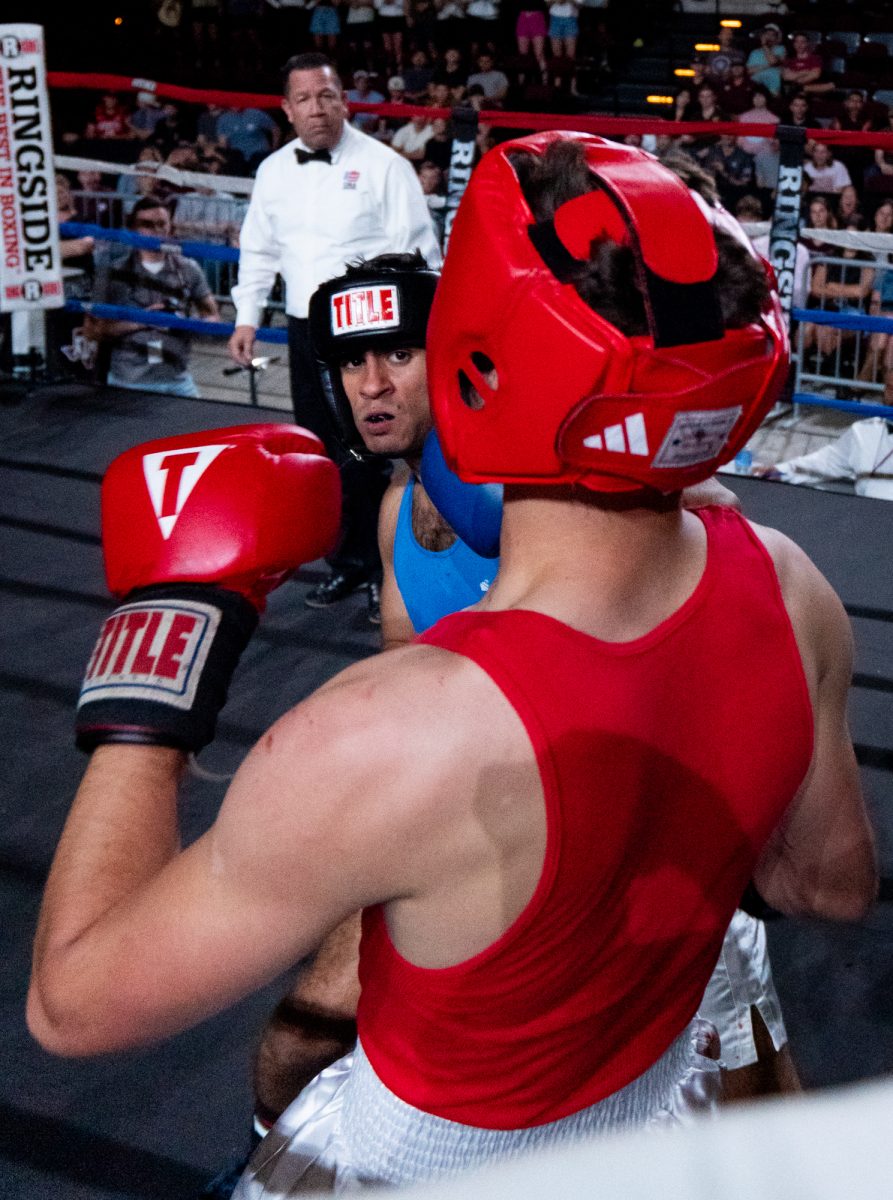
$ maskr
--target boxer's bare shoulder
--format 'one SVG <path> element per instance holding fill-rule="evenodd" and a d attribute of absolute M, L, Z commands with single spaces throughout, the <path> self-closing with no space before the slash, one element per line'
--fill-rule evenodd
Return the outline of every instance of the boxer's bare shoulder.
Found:
<path fill-rule="evenodd" d="M 259 742 L 236 776 L 217 823 L 224 837 L 229 829 L 243 847 L 246 818 L 283 856 L 283 870 L 320 875 L 315 887 L 337 891 L 342 914 L 393 897 L 397 924 L 401 903 L 439 910 L 445 893 L 460 886 L 481 897 L 479 927 L 470 919 L 459 931 L 437 931 L 438 953 L 457 959 L 476 951 L 502 932 L 507 893 L 517 893 L 519 912 L 535 885 L 542 859 L 545 831 L 542 791 L 534 753 L 520 718 L 491 679 L 471 661 L 440 648 L 415 644 L 352 666 L 282 718 Z M 430 958 L 425 936 L 400 948 L 418 959 Z M 490 906 L 490 892 L 502 898 Z"/>

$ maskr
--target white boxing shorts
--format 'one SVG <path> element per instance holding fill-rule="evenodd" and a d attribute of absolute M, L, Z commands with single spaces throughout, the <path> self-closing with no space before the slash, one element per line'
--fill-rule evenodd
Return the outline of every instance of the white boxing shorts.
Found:
<path fill-rule="evenodd" d="M 736 910 L 724 940 L 720 956 L 699 1008 L 699 1014 L 715 1026 L 720 1036 L 722 1065 L 731 1070 L 755 1063 L 758 1057 L 752 1026 L 751 1007 L 757 1008 L 777 1052 L 788 1042 L 777 993 L 773 981 L 763 922 L 740 910 Z"/>
<path fill-rule="evenodd" d="M 493 1130 L 465 1125 L 422 1112 L 400 1099 L 378 1079 L 361 1046 L 322 1072 L 293 1102 L 255 1152 L 234 1193 L 234 1200 L 271 1200 L 323 1189 L 342 1194 L 381 1184 L 406 1185 L 424 1179 L 454 1175 L 479 1165 L 621 1129 L 674 1125 L 715 1108 L 722 1092 L 719 1064 L 707 1056 L 715 1032 L 697 1017 L 646 1072 L 611 1096 L 564 1119 L 522 1130 Z"/>

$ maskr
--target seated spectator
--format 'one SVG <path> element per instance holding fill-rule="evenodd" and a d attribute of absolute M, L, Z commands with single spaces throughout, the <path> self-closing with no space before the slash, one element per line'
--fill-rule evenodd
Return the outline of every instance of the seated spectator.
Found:
<path fill-rule="evenodd" d="M 717 123 L 727 121 L 729 116 L 718 105 L 716 91 L 712 84 L 704 83 L 696 91 L 694 103 L 687 108 L 685 119 L 689 121 Z M 682 137 L 681 142 L 683 147 L 688 154 L 701 164 L 717 142 L 717 138 L 706 134 L 689 134 Z"/>
<path fill-rule="evenodd" d="M 382 40 L 383 49 L 389 68 L 401 71 L 404 64 L 404 39 L 407 27 L 406 20 L 409 0 L 374 0 L 377 16 L 377 24 Z"/>
<path fill-rule="evenodd" d="M 115 92 L 110 91 L 102 94 L 100 101 L 95 110 L 93 118 L 86 128 L 86 137 L 90 139 L 109 140 L 133 137 L 128 111 Z"/>
<path fill-rule="evenodd" d="M 120 224 L 121 203 L 111 195 L 111 190 L 105 177 L 98 171 L 91 169 L 83 169 L 76 172 L 76 187 L 74 193 L 75 219 L 80 222 L 99 225 L 105 228 L 112 228 Z"/>
<path fill-rule="evenodd" d="M 445 179 L 449 171 L 452 153 L 452 137 L 449 122 L 442 118 L 436 118 L 431 122 L 432 133 L 424 149 L 424 162 L 435 165 L 441 169 Z"/>
<path fill-rule="evenodd" d="M 453 105 L 453 99 L 451 91 L 447 83 L 434 80 L 429 86 L 428 93 L 428 102 L 431 108 L 444 109 L 451 109 Z"/>
<path fill-rule="evenodd" d="M 796 250 L 792 296 L 792 307 L 803 309 L 808 301 L 810 274 L 810 258 L 808 249 L 799 241 Z M 735 216 L 745 226 L 763 222 L 767 212 L 757 195 L 746 195 L 739 200 L 735 207 Z M 769 259 L 770 237 L 768 232 L 750 239 L 754 247 L 764 258 Z"/>
<path fill-rule="evenodd" d="M 833 262 L 817 262 L 813 268 L 810 283 L 810 298 L 807 306 L 844 315 L 864 315 L 869 304 L 875 275 L 875 267 L 866 264 L 874 261 L 869 253 L 850 247 L 840 248 L 826 248 L 824 258 L 834 258 Z M 820 357 L 839 354 L 844 346 L 855 344 L 855 331 L 810 323 L 803 326 L 803 350 L 814 347 Z M 858 230 L 864 229 L 864 220 L 855 217 L 848 223 L 847 228 Z"/>
<path fill-rule="evenodd" d="M 824 93 L 833 90 L 836 84 L 824 77 L 824 64 L 806 33 L 799 30 L 791 36 L 792 54 L 786 59 L 782 68 L 782 79 L 786 90 L 814 94 Z"/>
<path fill-rule="evenodd" d="M 470 94 L 472 88 L 480 87 L 487 102 L 487 107 L 500 107 L 507 94 L 509 87 L 509 81 L 504 72 L 496 68 L 493 55 L 488 52 L 483 52 L 478 56 L 477 61 L 478 70 L 467 78 L 467 86 Z"/>
<path fill-rule="evenodd" d="M 732 67 L 738 64 L 746 76 L 745 55 L 736 43 L 736 31 L 731 27 L 721 25 L 716 39 L 719 45 L 719 50 L 707 52 L 704 56 L 706 69 L 721 91 L 730 78 Z"/>
<path fill-rule="evenodd" d="M 221 115 L 218 124 L 218 132 L 228 151 L 237 153 L 241 157 L 246 171 L 251 174 L 265 157 L 281 143 L 281 130 L 277 123 L 265 111 L 255 108 L 230 108 Z"/>
<path fill-rule="evenodd" d="M 47 313 L 47 330 L 51 364 L 54 360 L 56 347 L 63 358 L 59 364 L 67 375 L 74 369 L 82 377 L 91 378 L 96 360 L 96 343 L 85 335 L 82 314 L 57 309 Z M 95 240 L 90 236 L 68 237 L 60 234 L 59 248 L 63 267 L 63 288 L 65 300 L 91 301 L 93 292 L 94 252 Z M 55 177 L 57 216 L 60 224 L 75 221 L 76 215 L 69 179 L 58 172 Z"/>
<path fill-rule="evenodd" d="M 870 315 L 893 318 L 893 254 L 879 254 L 877 258 L 878 264 L 869 309 Z M 865 361 L 857 377 L 864 382 L 877 382 L 879 372 L 885 360 L 887 348 L 891 340 L 890 334 L 878 331 L 870 334 Z M 893 234 L 893 199 L 882 200 L 874 214 L 871 232 Z"/>
<path fill-rule="evenodd" d="M 683 85 L 677 91 L 674 98 L 674 106 L 672 119 L 677 122 L 680 122 L 692 119 L 688 114 L 694 101 L 694 93 L 692 88 L 687 85 Z"/>
<path fill-rule="evenodd" d="M 850 89 L 843 102 L 843 112 L 832 120 L 830 128 L 851 132 L 867 132 L 875 128 L 875 123 L 867 106 L 863 92 L 857 89 Z M 866 172 L 873 163 L 874 157 L 871 147 L 841 146 L 836 147 L 835 156 L 847 169 L 851 178 L 858 187 L 863 187 Z"/>
<path fill-rule="evenodd" d="M 344 37 L 354 61 L 372 62 L 376 27 L 376 11 L 372 0 L 347 0 L 347 8 L 344 20 Z"/>
<path fill-rule="evenodd" d="M 721 135 L 717 144 L 709 149 L 702 159 L 702 166 L 714 176 L 721 202 L 730 212 L 735 210 L 736 203 L 753 187 L 754 167 L 754 158 L 739 147 L 734 136 Z"/>
<path fill-rule="evenodd" d="M 806 222 L 806 228 L 815 230 L 834 229 L 838 228 L 836 217 L 827 198 L 817 195 L 809 199 Z M 829 244 L 817 239 L 803 238 L 804 243 L 811 257 L 823 255 L 829 249 Z"/>
<path fill-rule="evenodd" d="M 165 158 L 173 150 L 185 144 L 194 144 L 194 138 L 184 125 L 180 107 L 175 102 L 167 101 L 162 105 L 160 118 L 155 127 L 152 139 L 154 144 L 158 146 Z"/>
<path fill-rule="evenodd" d="M 212 150 L 225 150 L 225 141 L 219 133 L 219 122 L 224 111 L 221 106 L 213 103 L 207 105 L 197 118 L 196 127 L 196 142 L 201 152 Z"/>
<path fill-rule="evenodd" d="M 436 164 L 426 161 L 419 166 L 419 178 L 437 235 L 439 243 L 443 245 L 446 209 L 446 193 L 444 173 Z"/>
<path fill-rule="evenodd" d="M 144 141 L 149 140 L 154 134 L 156 127 L 163 117 L 159 99 L 154 92 L 146 91 L 139 91 L 136 96 L 137 107 L 128 119 L 131 132 L 137 138 Z"/>
<path fill-rule="evenodd" d="M 852 183 L 848 170 L 843 163 L 836 160 L 830 146 L 821 142 L 815 142 L 803 165 L 804 173 L 809 180 L 807 192 L 815 192 L 839 194 L 844 187 Z"/>
<path fill-rule="evenodd" d="M 466 92 L 466 104 L 480 113 L 488 104 L 484 91 L 480 84 L 475 84 L 467 87 Z"/>
<path fill-rule="evenodd" d="M 432 82 L 446 84 L 450 91 L 451 98 L 450 105 L 461 102 L 465 92 L 465 84 L 468 72 L 463 66 L 461 51 L 454 46 L 450 46 L 444 53 L 441 65 L 435 68 Z"/>
<path fill-rule="evenodd" d="M 407 103 L 413 104 L 422 104 L 427 102 L 428 96 L 428 88 L 433 79 L 434 69 L 430 64 L 427 52 L 423 49 L 415 49 L 412 53 L 410 60 L 410 65 L 403 73 Z"/>
<path fill-rule="evenodd" d="M 767 89 L 761 85 L 756 85 L 754 89 L 752 107 L 737 115 L 737 121 L 742 124 L 752 125 L 777 126 L 780 118 L 769 108 L 770 97 Z M 738 142 L 740 148 L 750 155 L 755 156 L 761 153 L 769 139 L 758 136 L 750 136 L 746 135 L 739 137 Z"/>
<path fill-rule="evenodd" d="M 387 105 L 407 106 L 405 86 L 402 76 L 394 75 L 387 81 Z M 406 117 L 389 117 L 382 120 L 374 136 L 379 140 L 391 144 L 395 132 L 406 123 Z"/>
<path fill-rule="evenodd" d="M 877 148 L 874 152 L 874 160 L 865 173 L 864 184 L 866 191 L 876 193 L 880 192 L 886 194 L 893 192 L 893 150 Z M 888 111 L 887 122 L 881 126 L 884 132 L 893 133 L 893 106 Z"/>
<path fill-rule="evenodd" d="M 579 30 L 578 15 L 579 7 L 575 0 L 552 0 L 549 4 L 549 36 L 553 59 L 565 58 L 571 61 L 575 60 Z"/>
<path fill-rule="evenodd" d="M 409 122 L 397 129 L 391 140 L 391 147 L 411 162 L 420 163 L 424 160 L 426 146 L 433 134 L 433 124 L 424 116 L 416 116 L 411 118 Z"/>
<path fill-rule="evenodd" d="M 786 107 L 782 109 L 780 115 L 781 123 L 801 128 L 815 128 L 817 120 L 812 111 L 809 99 L 805 93 L 799 92 L 790 96 Z"/>
<path fill-rule="evenodd" d="M 734 117 L 751 108 L 755 87 L 747 73 L 744 61 L 732 63 L 718 93 L 718 101 L 722 109 Z"/>
<path fill-rule="evenodd" d="M 382 94 L 371 87 L 370 81 L 371 77 L 369 72 L 363 68 L 353 72 L 353 87 L 344 93 L 349 103 L 376 104 L 385 103 L 385 98 Z M 374 134 L 379 125 L 380 118 L 376 113 L 358 112 L 351 117 L 351 124 L 356 128 L 367 134 Z"/>
<path fill-rule="evenodd" d="M 840 225 L 845 226 L 852 217 L 863 217 L 861 202 L 858 192 L 854 185 L 850 184 L 845 186 L 838 195 L 837 216 Z"/>
<path fill-rule="evenodd" d="M 62 236 L 59 243 L 60 253 L 66 272 L 64 288 L 66 298 L 86 299 L 90 297 L 95 239 L 91 236 L 66 237 Z M 55 177 L 57 216 L 60 224 L 78 220 L 69 179 L 59 172 Z"/>
<path fill-rule="evenodd" d="M 137 174 L 120 174 L 117 181 L 116 190 L 118 194 L 123 196 L 137 198 L 141 195 L 153 194 L 155 190 L 155 178 L 158 168 L 164 160 L 159 148 L 154 145 L 144 145 L 140 147 L 136 162 Z"/>
<path fill-rule="evenodd" d="M 93 301 L 189 317 L 194 307 L 205 320 L 220 320 L 216 302 L 200 265 L 172 250 L 148 249 L 135 248 L 97 270 Z M 192 397 L 200 395 L 189 369 L 190 336 L 179 331 L 151 326 L 132 320 L 99 318 L 91 315 L 84 321 L 87 335 L 110 348 L 108 385 Z M 128 226 L 139 234 L 169 239 L 172 226 L 170 209 L 162 198 L 148 195 L 138 201 L 128 219 Z"/>
<path fill-rule="evenodd" d="M 782 41 L 782 32 L 778 24 L 768 23 L 759 33 L 759 46 L 752 51 L 747 59 L 747 70 L 753 82 L 764 86 L 773 97 L 781 96 L 782 88 L 782 64 L 786 58 L 786 51 Z"/>
<path fill-rule="evenodd" d="M 780 162 L 780 143 L 778 139 L 773 137 L 765 140 L 760 152 L 753 156 L 754 172 L 754 189 L 767 211 L 772 211 L 777 193 L 778 174 Z"/>

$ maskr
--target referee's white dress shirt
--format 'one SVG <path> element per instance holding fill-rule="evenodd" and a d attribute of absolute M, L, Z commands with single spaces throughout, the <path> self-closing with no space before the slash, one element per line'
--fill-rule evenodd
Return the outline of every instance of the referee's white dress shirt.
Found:
<path fill-rule="evenodd" d="M 240 237 L 239 282 L 232 290 L 236 325 L 258 326 L 265 301 L 278 271 L 285 281 L 287 314 L 300 318 L 307 317 L 309 299 L 320 283 L 343 273 L 348 263 L 379 254 L 420 250 L 430 266 L 438 267 L 443 259 L 423 192 L 412 165 L 387 146 L 346 124 L 341 138 L 332 151 L 332 163 L 312 161 L 299 166 L 294 150 L 304 144 L 296 138 L 270 155 L 260 165 Z"/>

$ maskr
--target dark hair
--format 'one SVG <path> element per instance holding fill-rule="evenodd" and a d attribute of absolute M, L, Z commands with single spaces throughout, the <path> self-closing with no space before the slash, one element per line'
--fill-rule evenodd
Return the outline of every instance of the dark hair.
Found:
<path fill-rule="evenodd" d="M 141 213 L 159 209 L 165 210 L 169 216 L 173 217 L 171 206 L 166 199 L 156 194 L 149 194 L 137 200 L 127 217 L 127 227 L 133 227 Z"/>
<path fill-rule="evenodd" d="M 739 199 L 735 207 L 735 213 L 736 217 L 743 221 L 758 221 L 763 219 L 763 207 L 758 197 L 751 194 L 746 194 Z"/>
<path fill-rule="evenodd" d="M 419 249 L 410 252 L 392 253 L 383 253 L 368 259 L 360 258 L 348 264 L 341 279 L 346 282 L 357 276 L 367 277 L 371 271 L 379 273 L 417 271 L 427 271 L 432 270 Z"/>
<path fill-rule="evenodd" d="M 672 148 L 661 157 L 661 162 L 684 182 L 689 189 L 698 193 L 709 205 L 714 206 L 719 203 L 719 194 L 714 176 L 701 166 L 682 149 Z"/>
<path fill-rule="evenodd" d="M 628 247 L 605 241 L 592 246 L 592 258 L 580 265 L 574 284 L 579 295 L 593 310 L 627 336 L 641 335 L 649 331 L 644 293 L 638 279 L 633 251 Z M 549 146 L 543 155 L 538 157 L 523 152 L 512 155 L 511 160 L 523 192 L 537 222 L 551 220 L 560 206 L 571 199 L 597 189 L 599 184 L 586 163 L 582 144 L 571 141 L 558 141 Z M 720 230 L 714 230 L 719 259 L 716 282 L 723 322 L 727 328 L 736 328 L 758 320 L 768 292 L 768 285 L 763 267 L 741 242 Z"/>
<path fill-rule="evenodd" d="M 287 93 L 291 74 L 296 71 L 306 71 L 330 68 L 338 78 L 334 65 L 330 59 L 322 53 L 313 51 L 301 53 L 290 57 L 281 68 L 281 77 L 283 94 Z"/>

